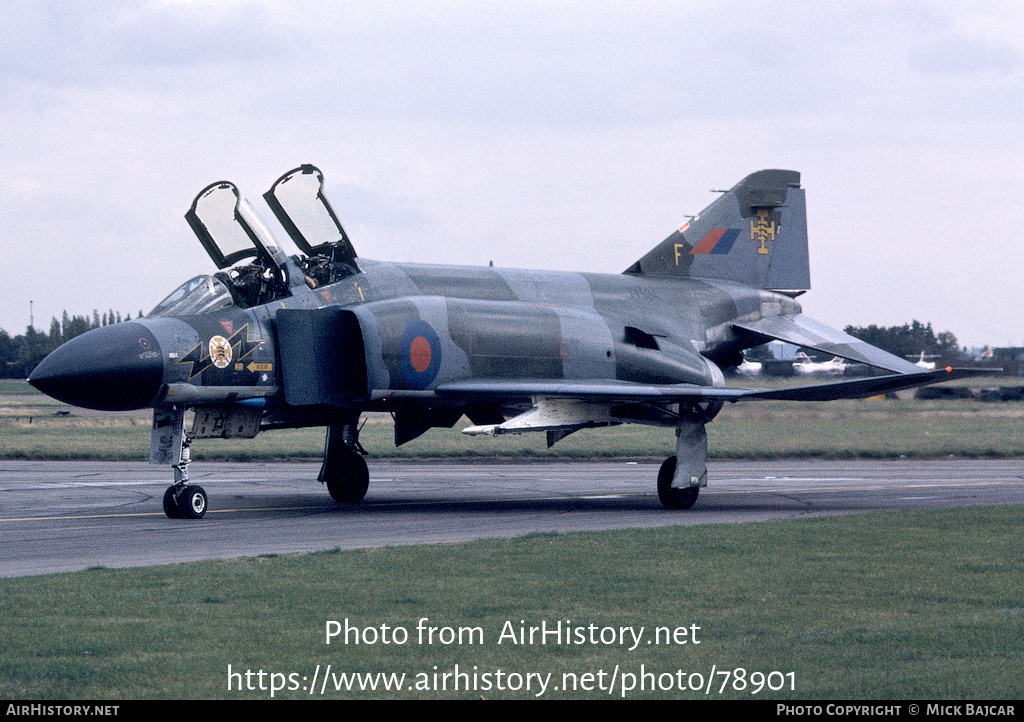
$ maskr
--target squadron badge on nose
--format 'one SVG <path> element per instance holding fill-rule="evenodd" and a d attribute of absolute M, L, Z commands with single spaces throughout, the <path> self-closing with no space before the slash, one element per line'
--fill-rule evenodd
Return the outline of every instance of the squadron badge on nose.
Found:
<path fill-rule="evenodd" d="M 209 343 L 209 356 L 214 366 L 220 369 L 226 368 L 230 363 L 232 359 L 232 347 L 228 340 L 221 336 L 217 335 L 212 337 Z"/>

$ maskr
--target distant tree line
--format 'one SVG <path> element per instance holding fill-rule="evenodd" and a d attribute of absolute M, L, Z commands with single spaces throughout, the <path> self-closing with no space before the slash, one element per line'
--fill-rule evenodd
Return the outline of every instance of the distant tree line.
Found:
<path fill-rule="evenodd" d="M 915 320 L 908 324 L 900 326 L 881 327 L 874 325 L 863 327 L 848 326 L 843 330 L 848 334 L 897 356 L 916 361 L 922 352 L 933 360 L 941 359 L 946 362 L 961 360 L 964 354 L 959 347 L 956 337 L 951 332 L 941 332 L 937 334 L 933 331 L 931 323 L 925 324 Z"/>
<path fill-rule="evenodd" d="M 0 329 L 0 378 L 26 378 L 39 362 L 47 355 L 63 343 L 94 328 L 131 320 L 130 314 L 122 318 L 121 314 L 112 310 L 107 313 L 93 312 L 92 316 L 69 316 L 65 310 L 60 321 L 52 319 L 48 333 L 41 332 L 30 325 L 24 334 L 12 337 L 4 329 Z"/>

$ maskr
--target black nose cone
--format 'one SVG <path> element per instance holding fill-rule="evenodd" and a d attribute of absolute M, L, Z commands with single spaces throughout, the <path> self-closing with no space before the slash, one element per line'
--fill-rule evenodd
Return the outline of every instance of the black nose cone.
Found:
<path fill-rule="evenodd" d="M 163 354 L 153 334 L 142 323 L 128 322 L 94 329 L 65 343 L 44 359 L 31 374 L 28 381 L 39 390 L 56 399 L 75 406 L 108 411 L 145 408 L 154 401 L 161 388 L 163 377 Z"/>

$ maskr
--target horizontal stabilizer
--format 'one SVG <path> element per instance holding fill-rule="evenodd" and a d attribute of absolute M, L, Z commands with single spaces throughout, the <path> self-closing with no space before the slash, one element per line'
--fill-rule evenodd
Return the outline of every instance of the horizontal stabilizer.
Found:
<path fill-rule="evenodd" d="M 826 401 L 844 398 L 863 398 L 931 384 L 998 372 L 999 370 L 969 368 L 963 369 L 946 368 L 938 371 L 923 371 L 919 369 L 914 373 L 879 376 L 823 384 L 807 385 L 771 390 L 751 390 L 742 398 L 767 400 L 814 401 Z"/>
<path fill-rule="evenodd" d="M 915 364 L 873 346 L 850 335 L 827 326 L 803 315 L 799 314 L 794 316 L 772 316 L 754 322 L 733 324 L 735 328 L 772 339 L 817 350 L 823 353 L 901 374 L 913 374 L 922 370 Z"/>

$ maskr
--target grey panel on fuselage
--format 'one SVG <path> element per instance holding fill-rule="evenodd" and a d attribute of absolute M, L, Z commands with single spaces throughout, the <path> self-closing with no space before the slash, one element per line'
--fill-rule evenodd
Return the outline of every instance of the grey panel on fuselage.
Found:
<path fill-rule="evenodd" d="M 594 305 L 594 296 L 590 286 L 585 277 L 581 274 L 569 272 L 536 271 L 516 269 L 502 269 L 494 268 L 494 273 L 501 277 L 518 299 L 538 303 L 592 309 Z"/>
<path fill-rule="evenodd" d="M 359 285 L 361 279 L 366 285 L 363 300 L 367 301 L 381 299 L 420 295 L 420 290 L 398 264 L 370 260 L 361 258 L 359 263 L 364 272 L 352 280 Z"/>
<path fill-rule="evenodd" d="M 568 379 L 613 379 L 616 375 L 615 343 L 610 329 L 606 321 L 595 312 L 556 306 L 547 309 L 556 315 L 560 326 L 559 351 L 562 364 L 562 377 Z"/>
<path fill-rule="evenodd" d="M 594 378 L 615 378 L 614 340 L 607 321 L 594 311 L 595 301 L 593 290 L 583 274 L 569 272 L 535 271 L 516 269 L 493 269 L 521 300 L 541 305 L 557 316 L 561 330 L 559 338 L 563 378 L 571 379 Z"/>
<path fill-rule="evenodd" d="M 367 372 L 372 390 L 401 389 L 424 389 L 450 380 L 464 378 L 470 374 L 471 366 L 465 351 L 453 342 L 449 324 L 448 300 L 439 297 L 418 295 L 375 301 L 351 308 L 361 320 L 365 346 L 378 354 L 383 367 L 371 365 Z M 412 348 L 408 338 L 404 347 L 403 339 L 413 321 L 423 321 L 430 329 L 417 331 L 414 335 L 422 335 L 426 357 L 422 359 L 424 365 L 418 369 L 411 356 Z"/>
<path fill-rule="evenodd" d="M 593 291 L 595 310 L 609 321 L 637 328 L 652 336 L 667 337 L 697 343 L 703 338 L 702 307 L 714 301 L 714 290 L 701 282 L 684 279 L 646 278 L 619 274 L 615 275 L 585 274 L 585 278 Z"/>
<path fill-rule="evenodd" d="M 369 391 L 384 390 L 392 388 L 391 379 L 391 370 L 385 360 L 383 336 L 377 316 L 369 309 L 368 304 L 348 307 L 358 318 L 362 334 L 366 363 L 367 386 Z"/>
<path fill-rule="evenodd" d="M 442 297 L 502 301 L 518 300 L 516 296 L 506 282 L 492 268 L 465 266 L 445 266 L 414 264 L 400 264 L 399 269 L 407 275 L 422 295 L 433 295 Z"/>
<path fill-rule="evenodd" d="M 419 317 L 418 310 L 409 297 L 370 302 L 353 308 L 361 318 L 367 313 L 373 316 L 372 324 L 363 324 L 364 342 L 368 348 L 379 349 L 382 368 L 368 370 L 368 376 L 373 387 L 385 380 L 389 384 L 384 389 L 407 388 L 402 382 L 403 376 L 401 365 L 399 342 L 404 329 L 410 321 Z"/>
<path fill-rule="evenodd" d="M 557 315 L 550 309 L 530 303 L 518 301 L 509 302 L 456 298 L 448 299 L 449 325 L 452 340 L 468 353 L 473 376 L 483 378 L 562 378 L 562 364 L 558 339 L 561 331 Z"/>

